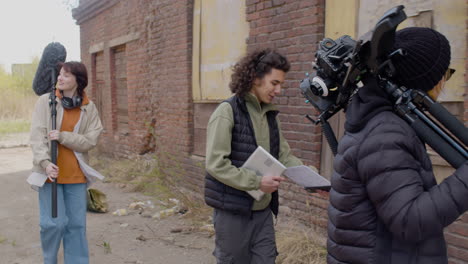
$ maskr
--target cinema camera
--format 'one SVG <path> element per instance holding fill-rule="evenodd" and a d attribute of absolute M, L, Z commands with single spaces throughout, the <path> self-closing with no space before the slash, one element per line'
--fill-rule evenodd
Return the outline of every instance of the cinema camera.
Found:
<path fill-rule="evenodd" d="M 316 120 L 306 115 L 314 124 L 321 124 L 325 135 L 334 154 L 336 155 L 338 142 L 328 122 L 329 118 L 347 106 L 355 93 L 370 80 L 376 80 L 380 88 L 385 90 L 393 100 L 395 112 L 408 122 L 420 137 L 455 168 L 460 167 L 468 158 L 468 153 L 466 147 L 468 143 L 468 129 L 441 105 L 433 100 L 424 92 L 395 84 L 393 80 L 396 73 L 392 59 L 398 56 L 405 56 L 405 49 L 393 50 L 396 27 L 407 18 L 403 6 L 401 5 L 388 10 L 376 24 L 373 30 L 369 31 L 357 40 L 353 40 L 350 36 L 344 35 L 335 40 L 328 38 L 323 39 L 319 44 L 314 65 L 315 74 L 307 77 L 301 81 L 300 86 L 301 94 L 320 112 Z M 426 111 L 430 113 L 432 117 L 426 115 Z M 437 118 L 438 123 L 433 120 Z"/>

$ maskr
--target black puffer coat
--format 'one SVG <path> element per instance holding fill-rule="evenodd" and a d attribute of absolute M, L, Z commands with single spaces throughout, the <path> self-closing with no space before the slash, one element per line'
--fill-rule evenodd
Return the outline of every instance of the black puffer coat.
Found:
<path fill-rule="evenodd" d="M 345 134 L 338 145 L 338 153 L 335 158 L 330 197 L 328 232 L 328 263 L 360 263 L 371 264 L 396 263 L 400 264 L 409 263 L 447 263 L 446 245 L 442 230 L 468 209 L 468 163 L 466 163 L 453 174 L 438 185 L 433 174 L 431 164 L 424 145 L 409 125 L 392 111 L 392 106 L 382 91 L 374 83 L 363 88 L 355 95 L 346 112 Z"/>

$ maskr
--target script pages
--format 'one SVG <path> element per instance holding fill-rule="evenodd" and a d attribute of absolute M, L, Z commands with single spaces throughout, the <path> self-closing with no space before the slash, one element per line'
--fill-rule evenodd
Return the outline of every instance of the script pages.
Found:
<path fill-rule="evenodd" d="M 286 169 L 287 168 L 262 147 L 258 146 L 257 148 L 251 155 L 243 165 L 242 168 L 246 168 L 254 171 L 259 176 L 281 176 Z M 260 190 L 253 190 L 251 191 L 247 191 L 255 200 L 259 201 L 263 197 L 264 193 Z"/>
<path fill-rule="evenodd" d="M 297 184 L 303 187 L 310 192 L 315 192 L 318 190 L 329 191 L 331 187 L 330 181 L 319 174 L 307 166 L 302 165 L 300 166 L 295 166 L 287 168 L 283 175 L 287 177 Z"/>
<path fill-rule="evenodd" d="M 243 165 L 242 167 L 252 170 L 259 176 L 277 176 L 284 175 L 297 184 L 301 186 L 310 192 L 314 192 L 318 190 L 329 191 L 331 187 L 330 181 L 325 178 L 307 166 L 303 165 L 300 166 L 286 167 L 263 148 L 260 145 L 251 155 Z M 264 193 L 260 190 L 254 190 L 252 191 L 247 191 L 254 199 L 258 201 L 263 197 Z"/>

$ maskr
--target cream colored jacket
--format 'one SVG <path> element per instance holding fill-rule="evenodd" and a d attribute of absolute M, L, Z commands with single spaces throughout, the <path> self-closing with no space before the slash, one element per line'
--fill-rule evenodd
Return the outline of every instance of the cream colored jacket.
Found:
<path fill-rule="evenodd" d="M 89 160 L 88 155 L 88 151 L 97 145 L 99 136 L 103 129 L 96 106 L 91 100 L 89 104 L 81 106 L 81 113 L 80 118 L 73 132 L 68 132 L 64 131 L 60 132 L 58 142 L 69 149 L 73 150 L 80 164 L 80 166 L 88 180 L 93 180 L 88 177 L 90 172 L 85 169 L 95 171 L 87 165 Z M 51 161 L 50 154 L 50 142 L 48 139 L 48 132 L 52 130 L 51 113 L 49 102 L 50 93 L 47 93 L 39 97 L 36 103 L 34 112 L 32 118 L 30 137 L 30 143 L 33 154 L 33 172 L 45 175 L 45 169 Z M 61 104 L 61 100 L 56 99 L 57 105 L 56 130 L 60 130 L 64 110 Z"/>

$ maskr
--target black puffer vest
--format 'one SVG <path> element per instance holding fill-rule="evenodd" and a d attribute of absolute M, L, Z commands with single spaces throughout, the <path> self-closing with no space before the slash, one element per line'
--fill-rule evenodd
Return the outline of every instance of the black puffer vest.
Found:
<path fill-rule="evenodd" d="M 255 136 L 251 119 L 247 109 L 246 103 L 244 99 L 237 96 L 233 96 L 225 101 L 231 105 L 233 111 L 234 125 L 232 132 L 231 151 L 229 158 L 234 166 L 240 168 L 257 147 Z M 205 201 L 207 205 L 217 209 L 229 211 L 236 214 L 250 215 L 254 200 L 247 192 L 236 189 L 226 185 L 220 182 L 206 172 L 205 183 Z M 268 111 L 267 118 L 270 135 L 270 152 L 277 160 L 279 156 L 279 131 L 276 119 L 277 111 Z M 276 216 L 278 213 L 278 193 L 277 191 L 272 194 L 272 200 L 269 207 Z"/>

